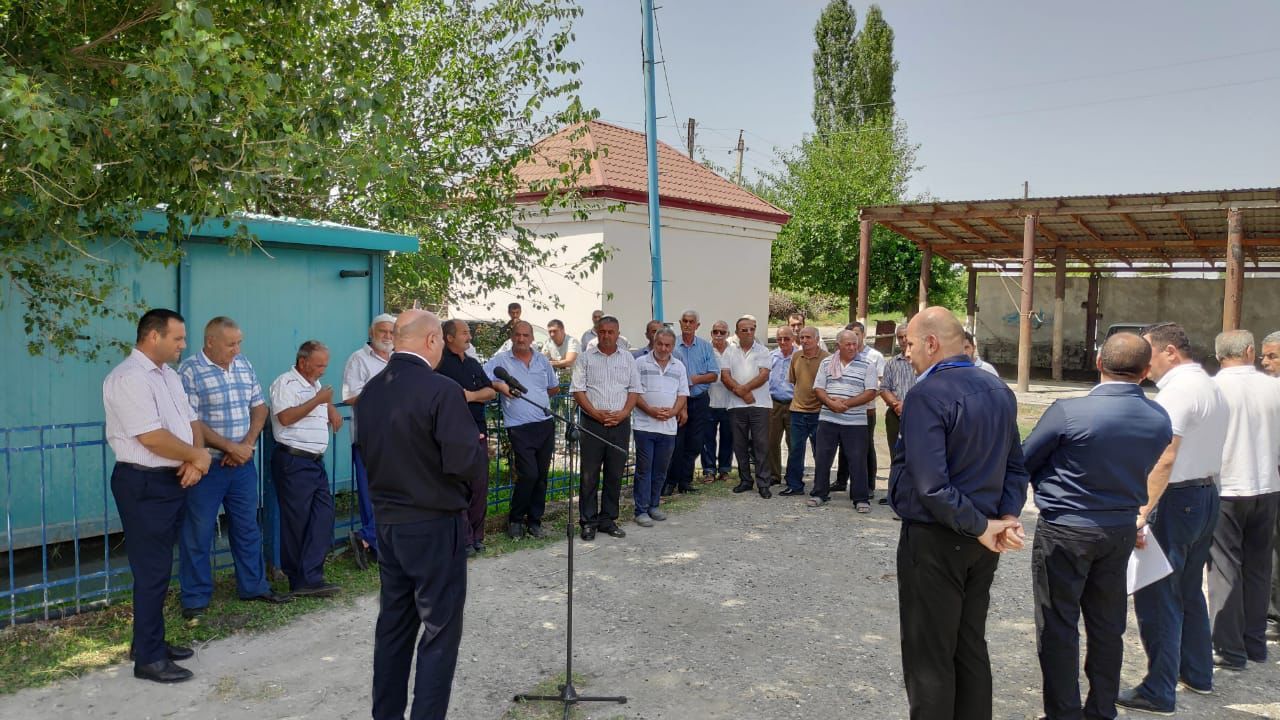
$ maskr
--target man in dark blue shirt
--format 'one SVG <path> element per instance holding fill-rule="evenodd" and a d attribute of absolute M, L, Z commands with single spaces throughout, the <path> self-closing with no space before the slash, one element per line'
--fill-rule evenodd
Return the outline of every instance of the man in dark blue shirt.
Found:
<path fill-rule="evenodd" d="M 963 328 L 947 308 L 930 307 L 915 316 L 908 325 L 906 352 L 919 377 L 903 404 L 899 441 L 894 449 L 890 479 L 890 503 L 903 521 L 897 560 L 903 666 L 912 720 L 966 720 L 992 717 L 992 678 L 984 631 L 991 589 L 1000 552 L 1021 546 L 1018 516 L 1025 501 L 1027 478 L 1018 436 L 1016 397 L 1000 379 L 980 370 L 963 353 Z"/>
<path fill-rule="evenodd" d="M 451 319 L 441 322 L 446 346 L 436 372 L 451 379 L 461 386 L 470 412 L 480 434 L 479 443 L 487 458 L 488 452 L 488 442 L 485 418 L 485 407 L 497 394 L 482 366 L 476 359 L 465 353 L 472 340 L 468 324 L 462 319 Z M 466 553 L 468 558 L 484 551 L 484 529 L 488 500 L 488 463 L 484 462 L 480 472 L 474 475 L 470 503 L 467 513 Z"/>
<path fill-rule="evenodd" d="M 1169 416 L 1159 404 L 1147 399 L 1138 384 L 1149 374 L 1151 346 L 1137 334 L 1119 333 L 1106 340 L 1096 360 L 1102 382 L 1084 397 L 1059 400 L 1050 406 L 1022 447 L 1040 515 L 1033 543 L 1033 573 L 1038 653 L 1042 672 L 1044 712 L 1048 718 L 1115 718 L 1127 617 L 1126 569 L 1136 540 L 1136 516 L 1148 498 L 1146 478 L 1173 437 Z M 1083 613 L 1088 642 L 1085 670 L 1090 686 L 1087 701 L 1082 706 L 1079 685 L 1079 617 Z"/>

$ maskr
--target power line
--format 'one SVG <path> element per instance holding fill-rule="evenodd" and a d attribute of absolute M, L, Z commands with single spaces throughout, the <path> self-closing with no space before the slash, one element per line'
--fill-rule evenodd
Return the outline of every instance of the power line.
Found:
<path fill-rule="evenodd" d="M 657 8 L 655 8 L 653 13 L 654 21 L 654 27 L 657 37 L 658 48 L 662 66 L 664 82 L 668 96 L 669 104 L 671 111 L 671 119 L 678 135 L 681 131 L 679 117 L 675 111 L 669 79 L 667 71 L 667 67 L 658 17 Z"/>

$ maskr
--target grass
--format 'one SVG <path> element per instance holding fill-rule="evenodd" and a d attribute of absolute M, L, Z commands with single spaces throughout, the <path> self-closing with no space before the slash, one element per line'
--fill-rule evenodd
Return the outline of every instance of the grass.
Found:
<path fill-rule="evenodd" d="M 1047 405 L 1030 404 L 1020 403 L 1018 407 L 1018 415 L 1017 420 L 1021 438 L 1025 440 L 1048 407 Z"/>
<path fill-rule="evenodd" d="M 132 604 L 126 600 L 109 607 L 60 620 L 19 625 L 0 630 L 0 694 L 10 694 L 25 688 L 38 687 L 124 662 L 130 644 L 132 628 Z M 167 598 L 165 613 L 167 641 L 177 645 L 195 647 L 240 633 L 258 633 L 282 627 L 301 615 L 354 602 L 358 598 L 376 593 L 380 586 L 376 566 L 361 572 L 341 549 L 330 555 L 325 567 L 325 578 L 343 587 L 340 595 L 332 599 L 300 598 L 283 605 L 237 601 L 233 574 L 229 569 L 216 574 L 214 595 L 206 614 L 195 620 L 183 620 L 176 585 Z M 490 510 L 486 536 L 486 553 L 475 562 L 525 549 L 547 546 L 565 540 L 568 503 L 549 501 L 543 524 L 549 531 L 547 538 L 510 539 L 506 534 L 505 514 Z M 704 498 L 727 495 L 732 483 L 698 484 L 702 492 L 696 495 L 679 495 L 663 499 L 663 508 L 678 513 L 696 507 Z M 268 688 L 218 687 L 214 691 L 231 698 L 272 691 Z M 624 486 L 622 518 L 629 518 L 629 490 Z M 562 680 L 549 681 L 551 695 Z M 515 716 L 537 718 L 543 715 Z"/>

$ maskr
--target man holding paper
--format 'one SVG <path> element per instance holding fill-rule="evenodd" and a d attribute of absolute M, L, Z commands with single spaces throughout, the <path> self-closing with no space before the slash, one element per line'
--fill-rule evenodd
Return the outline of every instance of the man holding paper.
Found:
<path fill-rule="evenodd" d="M 1169 416 L 1160 405 L 1147 399 L 1138 384 L 1148 375 L 1152 348 L 1139 336 L 1120 332 L 1107 340 L 1096 359 L 1101 381 L 1087 396 L 1057 401 L 1049 407 L 1022 447 L 1039 514 L 1032 554 L 1037 648 L 1043 679 L 1043 705 L 1046 718 L 1113 718 L 1119 687 L 1127 613 L 1126 570 L 1136 539 L 1135 517 L 1147 498 L 1147 477 L 1172 438 Z M 1085 671 L 1090 686 L 1087 699 L 1082 705 L 1079 684 L 1079 618 L 1083 611 L 1088 642 Z"/>

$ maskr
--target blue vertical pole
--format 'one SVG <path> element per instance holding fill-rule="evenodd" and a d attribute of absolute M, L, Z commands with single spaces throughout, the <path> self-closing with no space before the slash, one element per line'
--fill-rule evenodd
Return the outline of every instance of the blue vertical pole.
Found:
<path fill-rule="evenodd" d="M 648 189 L 648 205 L 650 232 L 651 270 L 651 300 L 653 319 L 664 322 L 663 297 L 663 282 L 661 248 L 656 117 L 655 84 L 653 0 L 642 0 L 643 28 L 643 63 L 645 86 L 645 106 Z"/>

